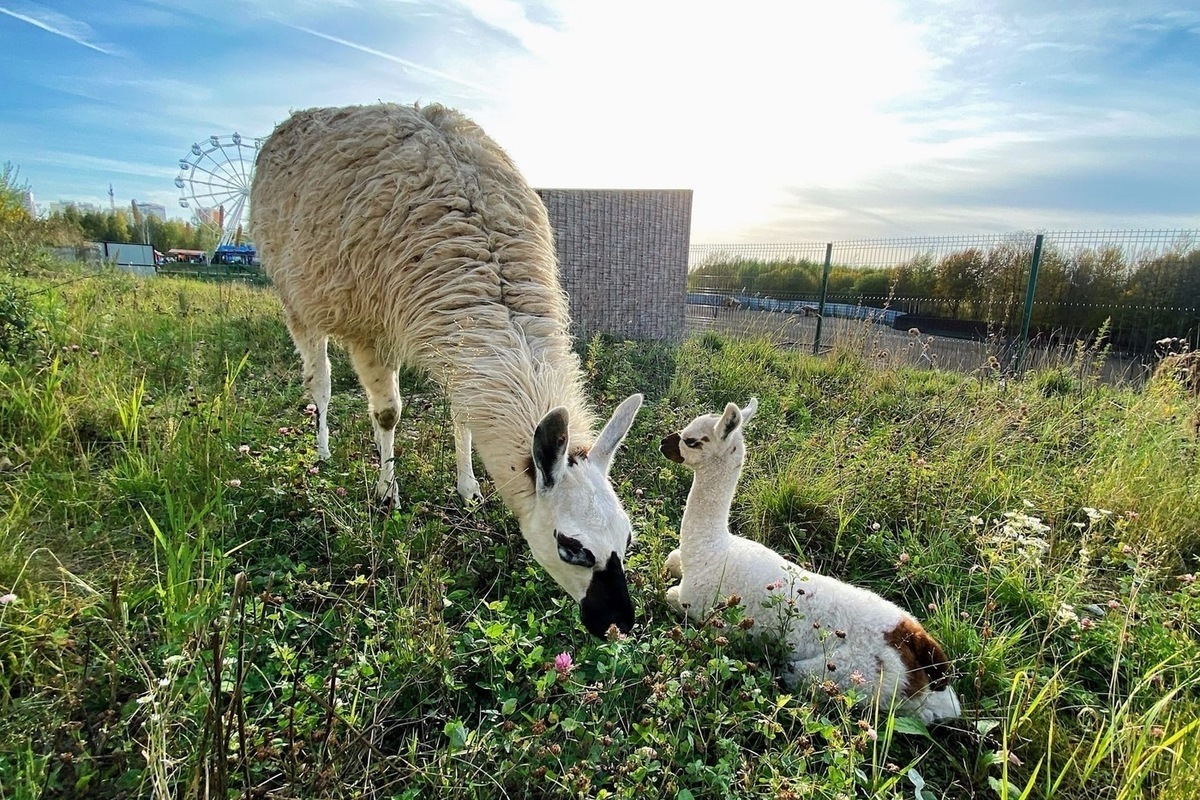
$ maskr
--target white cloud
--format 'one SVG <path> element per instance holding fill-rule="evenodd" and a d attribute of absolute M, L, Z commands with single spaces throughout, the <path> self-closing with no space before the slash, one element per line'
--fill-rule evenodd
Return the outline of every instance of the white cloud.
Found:
<path fill-rule="evenodd" d="M 29 24 L 49 33 L 62 37 L 91 50 L 108 55 L 117 55 L 118 51 L 111 46 L 99 44 L 94 41 L 94 33 L 88 25 L 78 20 L 48 9 L 32 5 L 25 6 L 19 11 L 0 6 L 0 13 Z"/>

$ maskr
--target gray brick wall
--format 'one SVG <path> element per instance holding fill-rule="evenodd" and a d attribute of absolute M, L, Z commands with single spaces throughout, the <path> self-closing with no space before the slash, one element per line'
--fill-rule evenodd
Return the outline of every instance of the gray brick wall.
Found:
<path fill-rule="evenodd" d="M 574 333 L 583 339 L 598 332 L 624 338 L 676 341 L 684 337 L 686 284 L 692 201 L 692 190 L 599 190 L 539 189 L 554 231 L 562 284 L 569 296 Z"/>

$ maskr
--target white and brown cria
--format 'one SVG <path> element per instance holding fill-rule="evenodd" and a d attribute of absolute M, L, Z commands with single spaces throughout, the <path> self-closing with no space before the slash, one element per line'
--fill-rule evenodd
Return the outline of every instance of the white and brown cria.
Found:
<path fill-rule="evenodd" d="M 742 426 L 755 415 L 757 401 L 752 399 L 744 410 L 730 402 L 722 414 L 701 415 L 681 431 L 662 439 L 661 453 L 695 471 L 681 525 L 680 547 L 669 555 L 666 567 L 682 583 L 667 590 L 667 601 L 677 610 L 694 619 L 703 619 L 716 603 L 737 594 L 758 634 L 779 637 L 790 653 L 781 677 L 791 689 L 804 680 L 833 681 L 844 690 L 854 689 L 862 699 L 883 710 L 899 708 L 928 722 L 961 716 L 960 702 L 950 684 L 951 667 L 941 647 L 910 614 L 872 592 L 798 567 L 762 544 L 731 534 L 728 516 L 746 453 Z"/>
<path fill-rule="evenodd" d="M 394 437 L 401 410 L 396 370 L 403 364 L 426 370 L 446 389 L 453 421 L 459 493 L 467 499 L 480 495 L 471 460 L 473 446 L 503 499 L 516 516 L 534 556 L 580 605 L 584 626 L 600 636 L 612 625 L 629 631 L 634 615 L 622 566 L 631 540 L 631 524 L 608 479 L 609 465 L 641 405 L 640 394 L 623 401 L 599 435 L 583 392 L 583 374 L 568 331 L 569 319 L 545 207 L 501 148 L 467 117 L 440 105 L 417 107 L 384 104 L 296 111 L 267 138 L 259 154 L 251 194 L 251 226 L 266 269 L 281 298 L 287 325 L 301 357 L 305 379 L 316 406 L 317 458 L 329 459 L 330 336 L 344 346 L 367 394 L 381 466 L 375 492 L 386 505 L 399 500 L 394 471 Z"/>

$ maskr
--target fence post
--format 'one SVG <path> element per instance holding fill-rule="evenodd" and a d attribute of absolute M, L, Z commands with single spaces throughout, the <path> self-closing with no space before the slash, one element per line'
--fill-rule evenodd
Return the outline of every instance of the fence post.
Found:
<path fill-rule="evenodd" d="M 819 296 L 818 311 L 813 349 L 813 355 L 819 355 L 823 321 L 825 310 L 829 275 L 831 269 L 832 243 L 827 243 L 825 258 Z"/>
<path fill-rule="evenodd" d="M 1023 371 L 1025 358 L 1028 345 L 1029 331 L 1044 238 L 1044 234 L 1037 234 L 1031 261 L 1019 341 L 1016 368 L 1018 375 Z"/>

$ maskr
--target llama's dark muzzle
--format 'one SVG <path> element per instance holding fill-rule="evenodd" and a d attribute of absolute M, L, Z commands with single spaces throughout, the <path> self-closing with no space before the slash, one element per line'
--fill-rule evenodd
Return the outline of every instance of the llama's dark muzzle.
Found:
<path fill-rule="evenodd" d="M 632 628 L 634 621 L 634 608 L 628 592 L 626 577 L 619 557 L 613 552 L 603 570 L 596 571 L 585 595 L 580 604 L 581 620 L 589 632 L 600 638 L 605 638 L 611 626 L 615 626 L 622 633 L 628 633 Z"/>

